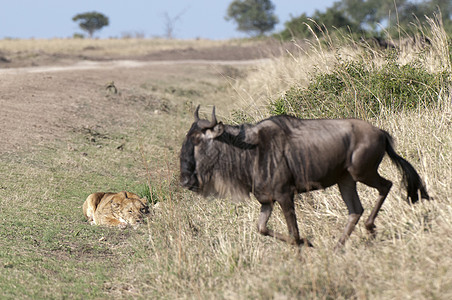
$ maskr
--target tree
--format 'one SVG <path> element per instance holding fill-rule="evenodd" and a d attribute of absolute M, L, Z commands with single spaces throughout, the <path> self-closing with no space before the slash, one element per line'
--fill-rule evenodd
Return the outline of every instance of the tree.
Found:
<path fill-rule="evenodd" d="M 165 37 L 168 39 L 173 39 L 174 37 L 175 26 L 176 22 L 180 20 L 182 16 L 188 9 L 189 8 L 186 8 L 174 17 L 170 17 L 170 15 L 166 11 L 164 16 L 165 18 Z"/>
<path fill-rule="evenodd" d="M 431 17 L 440 10 L 444 28 L 447 32 L 452 33 L 452 0 L 344 0 L 337 1 L 324 12 L 316 11 L 311 17 L 304 14 L 293 18 L 285 23 L 285 28 L 280 34 L 281 38 L 288 39 L 294 37 L 305 38 L 312 35 L 306 24 L 310 25 L 315 34 L 320 34 L 320 29 L 313 25 L 312 21 L 323 27 L 328 29 L 335 28 L 342 28 L 349 29 L 351 33 L 357 33 L 361 35 L 380 37 L 388 33 L 392 36 L 401 32 L 412 34 L 418 33 L 419 25 L 425 25 L 425 16 Z"/>
<path fill-rule="evenodd" d="M 101 29 L 105 26 L 109 26 L 109 20 L 107 16 L 106 16 L 101 13 L 95 12 L 86 12 L 88 13 L 84 13 L 78 14 L 71 19 L 75 22 L 79 22 L 79 27 L 83 30 L 89 33 L 90 38 L 92 38 L 94 32 Z"/>
<path fill-rule="evenodd" d="M 348 18 L 359 24 L 364 28 L 371 31 L 376 35 L 381 29 L 382 24 L 385 24 L 386 29 L 398 30 L 399 27 L 408 32 L 415 30 L 412 25 L 418 23 L 418 19 L 422 22 L 424 16 L 431 16 L 439 10 L 443 19 L 444 25 L 450 25 L 452 16 L 452 1 L 448 0 L 423 0 L 419 1 L 413 0 L 342 0 L 338 2 L 338 7 L 343 10 Z"/>
<path fill-rule="evenodd" d="M 289 21 L 285 23 L 285 29 L 278 35 L 284 39 L 299 38 L 307 38 L 312 36 L 312 33 L 319 35 L 326 28 L 327 30 L 336 29 L 343 29 L 346 31 L 357 32 L 361 31 L 360 26 L 348 18 L 343 11 L 334 6 L 323 12 L 316 10 L 312 17 L 309 17 L 304 13 L 298 17 L 292 17 Z"/>
<path fill-rule="evenodd" d="M 275 7 L 270 0 L 234 0 L 229 6 L 227 11 L 226 20 L 233 20 L 237 25 L 237 30 L 245 32 L 251 35 L 263 36 L 265 32 L 271 31 L 278 22 L 278 19 L 274 12 Z"/>

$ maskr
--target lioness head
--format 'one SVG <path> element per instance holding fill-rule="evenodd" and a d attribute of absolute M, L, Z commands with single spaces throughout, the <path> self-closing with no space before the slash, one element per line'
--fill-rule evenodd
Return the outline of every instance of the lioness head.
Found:
<path fill-rule="evenodd" d="M 147 200 L 145 198 L 141 199 L 136 194 L 124 191 L 120 193 L 115 194 L 111 200 L 112 215 L 125 225 L 130 225 L 135 228 L 142 223 L 145 215 L 149 213 L 149 208 L 147 204 Z"/>

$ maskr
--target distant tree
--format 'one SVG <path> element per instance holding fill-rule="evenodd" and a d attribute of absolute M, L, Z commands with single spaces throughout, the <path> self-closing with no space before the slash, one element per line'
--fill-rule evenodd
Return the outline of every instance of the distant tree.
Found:
<path fill-rule="evenodd" d="M 452 0 L 429 0 L 421 2 L 421 6 L 423 9 L 423 15 L 416 15 L 421 18 L 424 14 L 430 17 L 435 13 L 439 15 L 438 16 L 442 18 L 444 28 L 451 38 L 452 36 Z"/>
<path fill-rule="evenodd" d="M 312 36 L 312 32 L 317 35 L 321 33 L 322 30 L 342 29 L 353 32 L 361 31 L 360 26 L 347 17 L 343 11 L 335 6 L 332 7 L 323 12 L 316 10 L 312 17 L 308 17 L 305 13 L 297 17 L 292 17 L 289 21 L 285 23 L 285 28 L 279 35 L 284 39 L 289 39 L 294 37 L 299 38 L 306 38 Z"/>
<path fill-rule="evenodd" d="M 376 33 L 381 30 L 382 25 L 389 27 L 400 27 L 405 31 L 410 32 L 410 28 L 413 24 L 417 24 L 418 20 L 422 21 L 426 15 L 432 17 L 433 14 L 441 10 L 442 20 L 446 26 L 452 21 L 452 0 L 422 0 L 418 1 L 414 0 L 342 0 L 337 2 L 337 6 L 344 11 L 346 16 L 354 22 L 360 25 L 367 30 Z"/>
<path fill-rule="evenodd" d="M 176 22 L 177 22 L 181 19 L 182 15 L 186 13 L 188 9 L 187 7 L 175 16 L 171 18 L 167 11 L 164 15 L 165 19 L 165 37 L 168 39 L 172 39 L 174 38 L 175 28 Z"/>
<path fill-rule="evenodd" d="M 234 0 L 229 6 L 227 11 L 226 20 L 233 20 L 237 25 L 237 30 L 245 32 L 251 35 L 256 35 L 260 36 L 269 31 L 273 30 L 274 26 L 278 23 L 278 19 L 274 12 L 275 7 L 270 0 Z"/>
<path fill-rule="evenodd" d="M 288 39 L 294 37 L 298 37 L 303 38 L 308 37 L 312 34 L 307 25 L 311 25 L 311 29 L 317 34 L 321 31 L 314 25 L 313 27 L 313 22 L 328 29 L 335 28 L 347 28 L 353 33 L 378 37 L 388 31 L 391 36 L 400 32 L 411 33 L 415 33 L 419 30 L 415 25 L 425 22 L 424 16 L 432 17 L 434 13 L 441 12 L 442 22 L 447 33 L 452 34 L 452 0 L 338 0 L 324 12 L 317 11 L 311 16 L 304 14 L 293 18 L 285 23 L 285 28 L 280 34 L 281 38 Z"/>
<path fill-rule="evenodd" d="M 90 38 L 92 38 L 94 32 L 99 30 L 103 28 L 104 26 L 108 26 L 109 24 L 109 18 L 101 13 L 95 12 L 86 12 L 88 13 L 84 13 L 78 14 L 71 19 L 75 22 L 79 22 L 79 27 L 83 30 L 89 33 Z"/>

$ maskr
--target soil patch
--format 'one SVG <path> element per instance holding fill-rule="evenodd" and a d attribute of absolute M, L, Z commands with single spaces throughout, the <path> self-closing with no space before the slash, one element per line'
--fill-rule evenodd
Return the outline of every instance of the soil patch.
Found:
<path fill-rule="evenodd" d="M 239 69 L 231 66 L 253 63 L 260 59 L 282 55 L 289 48 L 294 47 L 289 44 L 283 46 L 278 42 L 270 42 L 241 45 L 227 45 L 196 49 L 186 48 L 158 51 L 139 56 L 124 56 L 108 57 L 62 54 L 51 54 L 40 51 L 27 53 L 23 51 L 15 54 L 0 52 L 0 141 L 0 153 L 15 151 L 36 144 L 44 144 L 53 139 L 61 139 L 70 131 L 79 128 L 97 128 L 103 124 L 119 126 L 137 118 L 142 113 L 148 114 L 155 111 L 167 113 L 168 107 L 167 101 L 141 91 L 139 86 L 144 78 L 158 83 L 164 78 L 172 78 L 176 87 L 179 80 L 195 80 L 197 70 L 204 72 L 212 72 L 212 76 L 219 75 L 212 69 L 221 69 L 222 75 L 237 78 L 244 75 Z M 177 89 L 173 92 L 165 92 L 184 98 L 198 97 L 197 91 Z M 105 88 L 109 82 L 115 82 L 122 88 L 121 95 L 112 94 Z M 128 93 L 124 87 L 133 89 Z M 215 64 L 220 66 L 212 68 Z"/>
<path fill-rule="evenodd" d="M 161 89 L 163 93 L 188 99 L 199 96 L 195 90 L 177 88 L 173 91 L 167 91 L 161 84 L 162 80 L 173 81 L 176 87 L 179 81 L 196 80 L 198 72 L 203 72 L 203 76 L 212 77 L 219 76 L 217 69 L 223 70 L 225 66 L 213 67 L 205 61 L 199 62 L 195 60 L 189 62 L 179 60 L 160 62 L 142 62 L 130 61 L 92 62 L 88 64 L 79 64 L 64 66 L 47 66 L 6 69 L 0 69 L 0 128 L 0 153 L 23 150 L 34 145 L 43 145 L 55 139 L 64 139 L 69 133 L 81 128 L 88 128 L 101 132 L 108 128 L 122 128 L 139 121 L 142 116 L 148 118 L 154 114 L 168 113 L 171 104 L 157 93 L 153 94 L 152 89 Z M 119 90 L 118 94 L 107 88 L 110 82 L 114 82 Z M 152 88 L 142 86 L 147 83 L 151 83 Z"/>
<path fill-rule="evenodd" d="M 84 48 L 82 52 L 77 54 L 61 53 L 49 53 L 41 50 L 31 51 L 20 51 L 8 53 L 4 51 L 0 51 L 0 69 L 45 66 L 59 66 L 70 65 L 82 61 L 92 61 L 103 62 L 123 60 L 146 61 L 170 61 L 193 60 L 205 60 L 228 61 L 251 60 L 260 59 L 284 55 L 289 51 L 297 51 L 298 48 L 292 43 L 281 43 L 277 41 L 268 40 L 252 44 L 238 45 L 226 45 L 203 48 L 184 47 L 168 50 L 152 51 L 144 55 L 107 55 L 103 54 L 102 48 L 92 46 Z"/>

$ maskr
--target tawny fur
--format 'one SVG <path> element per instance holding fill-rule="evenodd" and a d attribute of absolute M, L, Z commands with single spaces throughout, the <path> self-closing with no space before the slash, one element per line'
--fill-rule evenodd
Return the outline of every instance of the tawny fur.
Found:
<path fill-rule="evenodd" d="M 83 205 L 83 212 L 88 221 L 93 225 L 102 225 L 114 227 L 124 228 L 129 225 L 135 228 L 143 222 L 145 215 L 149 213 L 149 209 L 145 198 L 140 198 L 137 194 L 124 191 L 117 193 L 104 193 L 102 192 L 94 193 L 88 196 Z"/>

